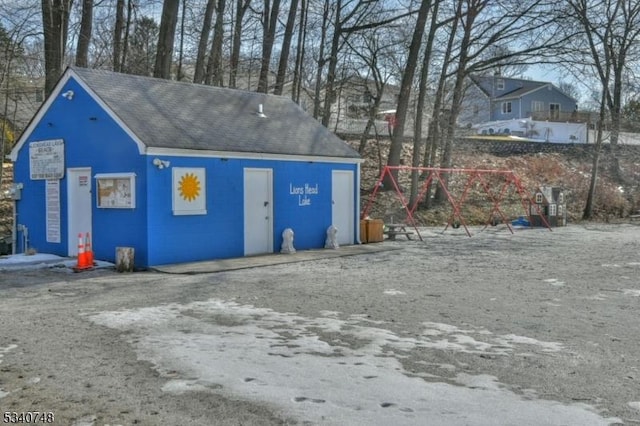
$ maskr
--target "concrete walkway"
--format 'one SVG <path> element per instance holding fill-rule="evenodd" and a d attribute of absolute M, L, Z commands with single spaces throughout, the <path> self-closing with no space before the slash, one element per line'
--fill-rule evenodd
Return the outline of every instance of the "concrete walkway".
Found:
<path fill-rule="evenodd" d="M 154 271 L 172 274 L 200 274 L 259 267 L 290 263 L 347 256 L 359 255 L 384 251 L 395 250 L 401 248 L 390 244 L 378 243 L 376 244 L 366 244 L 343 246 L 337 249 L 323 249 L 305 250 L 290 254 L 272 254 L 251 256 L 239 258 L 224 259 L 186 263 L 155 266 L 149 269 Z"/>

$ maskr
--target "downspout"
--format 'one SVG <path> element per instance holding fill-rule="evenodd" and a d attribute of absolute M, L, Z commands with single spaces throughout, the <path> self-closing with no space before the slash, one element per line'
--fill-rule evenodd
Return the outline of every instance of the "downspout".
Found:
<path fill-rule="evenodd" d="M 12 255 L 16 254 L 17 232 L 17 201 L 13 200 L 13 215 L 12 236 Z"/>

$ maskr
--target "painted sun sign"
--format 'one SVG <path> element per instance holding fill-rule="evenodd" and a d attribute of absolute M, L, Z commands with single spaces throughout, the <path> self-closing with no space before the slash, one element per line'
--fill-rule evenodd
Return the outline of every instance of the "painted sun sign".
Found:
<path fill-rule="evenodd" d="M 173 195 L 173 215 L 199 215 L 206 214 L 206 174 L 204 168 L 185 168 L 175 167 L 172 169 L 173 175 Z"/>

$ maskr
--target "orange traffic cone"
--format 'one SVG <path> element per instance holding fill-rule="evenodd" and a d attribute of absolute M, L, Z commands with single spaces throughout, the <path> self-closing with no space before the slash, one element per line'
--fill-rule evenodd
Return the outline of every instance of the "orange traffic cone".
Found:
<path fill-rule="evenodd" d="M 81 232 L 78 235 L 78 249 L 77 262 L 77 266 L 73 268 L 76 272 L 92 268 L 93 265 L 88 262 L 87 254 L 85 250 L 84 240 Z"/>
<path fill-rule="evenodd" d="M 84 250 L 85 250 L 86 263 L 88 267 L 93 267 L 94 265 L 94 255 L 92 249 L 90 234 L 89 232 L 86 233 Z"/>

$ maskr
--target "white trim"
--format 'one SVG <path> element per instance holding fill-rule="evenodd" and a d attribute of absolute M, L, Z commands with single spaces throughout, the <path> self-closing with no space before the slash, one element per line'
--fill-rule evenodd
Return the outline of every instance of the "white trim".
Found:
<path fill-rule="evenodd" d="M 63 88 L 72 77 L 107 114 L 111 118 L 122 128 L 137 145 L 140 154 L 145 154 L 146 146 L 125 124 L 97 95 L 93 90 L 89 88 L 78 74 L 74 72 L 72 68 L 67 68 L 47 99 L 40 107 L 15 145 L 8 157 L 14 162 L 17 161 L 18 154 L 22 148 L 53 103 L 59 96 Z"/>
<path fill-rule="evenodd" d="M 11 151 L 8 157 L 14 162 L 17 160 L 18 154 L 28 138 L 49 108 L 60 92 L 62 88 L 70 78 L 69 74 L 65 73 L 61 78 L 53 90 L 51 94 L 40 107 L 29 123 L 27 127 L 18 140 Z"/>
<path fill-rule="evenodd" d="M 124 172 L 122 173 L 99 173 L 94 175 L 95 180 L 96 179 L 103 178 L 119 178 L 136 177 L 136 173 L 132 172 Z"/>
<path fill-rule="evenodd" d="M 319 156 L 290 155 L 282 154 L 275 154 L 248 152 L 241 152 L 205 150 L 200 150 L 173 148 L 148 147 L 146 151 L 146 156 L 157 156 L 155 155 L 182 157 L 217 158 L 234 159 L 250 159 L 269 160 L 317 162 L 355 164 L 363 163 L 365 159 L 359 158 L 325 157 Z"/>

